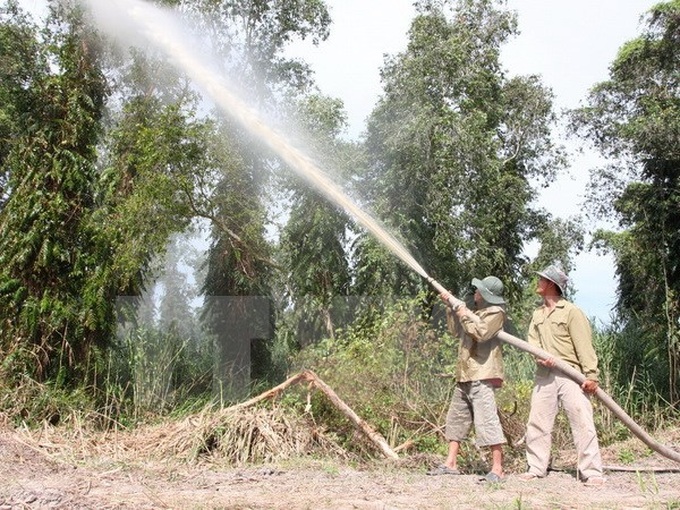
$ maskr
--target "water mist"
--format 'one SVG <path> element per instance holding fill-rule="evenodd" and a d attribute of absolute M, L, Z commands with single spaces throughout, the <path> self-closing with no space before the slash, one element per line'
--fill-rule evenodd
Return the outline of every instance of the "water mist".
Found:
<path fill-rule="evenodd" d="M 291 143 L 280 133 L 269 127 L 262 117 L 242 100 L 228 84 L 226 77 L 215 71 L 214 59 L 207 58 L 198 49 L 205 49 L 186 30 L 175 13 L 138 0 L 85 0 L 101 28 L 122 43 L 144 47 L 148 43 L 165 54 L 172 63 L 188 75 L 196 86 L 225 114 L 233 118 L 252 135 L 270 147 L 292 169 L 328 199 L 343 209 L 400 259 L 420 275 L 428 279 L 426 272 L 402 244 L 374 218 L 356 205 L 338 185 L 334 182 L 300 150 Z"/>

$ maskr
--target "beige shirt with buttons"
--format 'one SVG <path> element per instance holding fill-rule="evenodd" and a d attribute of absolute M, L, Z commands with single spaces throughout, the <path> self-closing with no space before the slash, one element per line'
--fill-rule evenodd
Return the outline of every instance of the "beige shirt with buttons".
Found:
<path fill-rule="evenodd" d="M 538 307 L 533 314 L 528 333 L 527 340 L 530 344 L 538 347 L 555 357 L 562 360 L 585 375 L 587 379 L 598 381 L 598 360 L 592 342 L 592 334 L 590 324 L 586 316 L 577 306 L 563 298 L 557 302 L 555 307 L 550 313 L 545 306 Z M 549 373 L 550 368 L 538 365 L 537 370 L 537 376 L 544 376 Z"/>
<path fill-rule="evenodd" d="M 458 382 L 464 382 L 484 380 L 495 380 L 499 386 L 504 377 L 501 342 L 496 336 L 503 326 L 505 319 L 505 310 L 499 306 L 492 305 L 475 312 L 476 317 L 474 320 L 468 317 L 459 318 L 451 309 L 447 307 L 447 315 L 449 330 L 460 339 L 456 372 L 456 378 Z"/>

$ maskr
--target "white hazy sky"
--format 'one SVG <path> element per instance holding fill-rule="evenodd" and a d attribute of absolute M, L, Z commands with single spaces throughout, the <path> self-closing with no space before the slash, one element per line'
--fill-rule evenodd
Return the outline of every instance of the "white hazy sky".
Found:
<path fill-rule="evenodd" d="M 503 62 L 510 75 L 538 74 L 555 95 L 555 106 L 558 111 L 579 106 L 585 100 L 589 87 L 608 78 L 608 67 L 622 44 L 640 34 L 643 27 L 640 17 L 658 1 L 654 0 L 579 0 L 559 1 L 533 0 L 507 0 L 508 8 L 517 12 L 520 34 L 504 47 Z M 294 53 L 303 56 L 315 70 L 317 82 L 322 92 L 344 101 L 349 123 L 348 136 L 355 139 L 363 131 L 366 119 L 381 93 L 379 70 L 386 54 L 393 55 L 405 49 L 408 29 L 415 12 L 411 0 L 326 0 L 330 6 L 333 22 L 329 39 L 316 48 L 308 44 L 296 46 Z M 576 259 L 576 268 L 570 275 L 577 291 L 573 300 L 599 322 L 607 323 L 615 300 L 616 283 L 611 258 L 585 252 Z M 575 215 L 581 212 L 588 170 L 600 162 L 591 151 L 572 157 L 568 174 L 542 193 L 539 202 L 561 218 Z M 576 148 L 576 141 L 564 140 L 564 144 L 571 149 Z"/>

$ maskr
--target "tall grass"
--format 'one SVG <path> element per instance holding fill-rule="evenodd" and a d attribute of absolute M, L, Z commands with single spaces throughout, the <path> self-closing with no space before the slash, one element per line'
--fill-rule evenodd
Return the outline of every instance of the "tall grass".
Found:
<path fill-rule="evenodd" d="M 677 423 L 678 411 L 666 401 L 668 381 L 668 366 L 663 350 L 657 349 L 658 342 L 650 336 L 650 332 L 631 324 L 624 327 L 614 325 L 595 331 L 594 342 L 598 355 L 603 389 L 637 422 L 643 427 L 654 431 Z M 607 431 L 613 441 L 624 435 L 622 426 L 613 419 L 606 409 L 601 409 L 598 415 L 603 430 Z"/>
<path fill-rule="evenodd" d="M 402 299 L 382 307 L 366 306 L 353 322 L 336 331 L 333 338 L 323 339 L 301 351 L 295 351 L 287 339 L 276 337 L 270 344 L 269 360 L 277 375 L 272 382 L 305 368 L 314 370 L 363 418 L 385 436 L 393 447 L 409 443 L 414 451 L 443 454 L 446 447 L 443 437 L 443 427 L 453 385 L 458 343 L 447 331 L 439 309 L 430 314 L 423 313 L 423 295 L 410 299 Z M 0 411 L 16 424 L 64 423 L 75 412 L 94 417 L 93 423 L 126 426 L 164 416 L 180 416 L 200 409 L 210 402 L 214 352 L 210 336 L 187 337 L 148 327 L 129 331 L 118 339 L 115 349 L 94 356 L 95 376 L 78 387 L 65 388 L 56 381 L 39 383 L 24 374 L 8 369 L 20 365 L 15 360 L 25 358 L 24 364 L 30 363 L 30 355 L 19 349 L 4 354 L 5 363 L 0 364 Z M 594 338 L 600 364 L 602 387 L 642 426 L 650 431 L 677 423 L 678 413 L 664 399 L 662 391 L 667 383 L 659 355 L 639 332 L 631 328 L 608 327 L 595 330 Z M 528 416 L 535 368 L 533 356 L 504 345 L 506 384 L 496 395 L 509 443 L 506 455 L 510 463 L 522 461 L 524 453 L 521 441 Z M 361 448 L 353 426 L 323 398 L 292 392 L 279 405 L 311 410 L 313 416 L 349 448 Z M 594 401 L 597 428 L 603 445 L 628 437 L 627 431 L 604 406 Z M 571 448 L 572 440 L 566 419 L 560 418 L 555 425 L 554 444 L 556 449 Z M 482 455 L 469 442 L 463 450 L 471 459 Z M 263 391 L 270 386 L 255 383 L 251 391 Z"/>
<path fill-rule="evenodd" d="M 296 369 L 310 368 L 329 384 L 359 415 L 378 429 L 393 447 L 410 443 L 414 452 L 444 455 L 448 446 L 443 435 L 446 415 L 455 381 L 458 341 L 446 329 L 442 320 L 424 320 L 421 299 L 405 299 L 388 306 L 378 314 L 366 311 L 373 319 L 359 321 L 337 334 L 334 339 L 326 339 L 302 351 L 295 359 Z M 505 431 L 510 443 L 507 455 L 519 459 L 524 451 L 511 446 L 523 436 L 528 409 L 533 361 L 506 348 L 506 368 L 510 376 L 508 383 L 497 395 Z M 353 448 L 354 438 L 352 427 L 323 400 L 313 401 L 312 414 L 335 430 L 347 447 Z M 462 468 L 477 470 L 486 452 L 476 450 L 472 435 L 462 446 Z"/>

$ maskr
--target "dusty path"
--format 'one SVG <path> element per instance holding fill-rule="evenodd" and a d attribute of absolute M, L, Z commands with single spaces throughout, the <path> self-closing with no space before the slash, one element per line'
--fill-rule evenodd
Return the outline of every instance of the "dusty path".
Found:
<path fill-rule="evenodd" d="M 68 455 L 43 452 L 41 447 L 11 433 L 3 433 L 0 437 L 0 508 L 103 509 L 401 509 L 680 509 L 680 473 L 650 473 L 610 472 L 604 488 L 587 488 L 566 472 L 553 472 L 545 479 L 533 482 L 522 482 L 510 474 L 503 484 L 485 484 L 475 475 L 430 477 L 425 474 L 424 469 L 399 467 L 389 463 L 375 463 L 366 468 L 352 467 L 337 461 L 298 460 L 238 469 L 213 463 L 190 464 L 159 460 L 137 459 L 131 450 L 125 459 L 72 452 Z"/>

